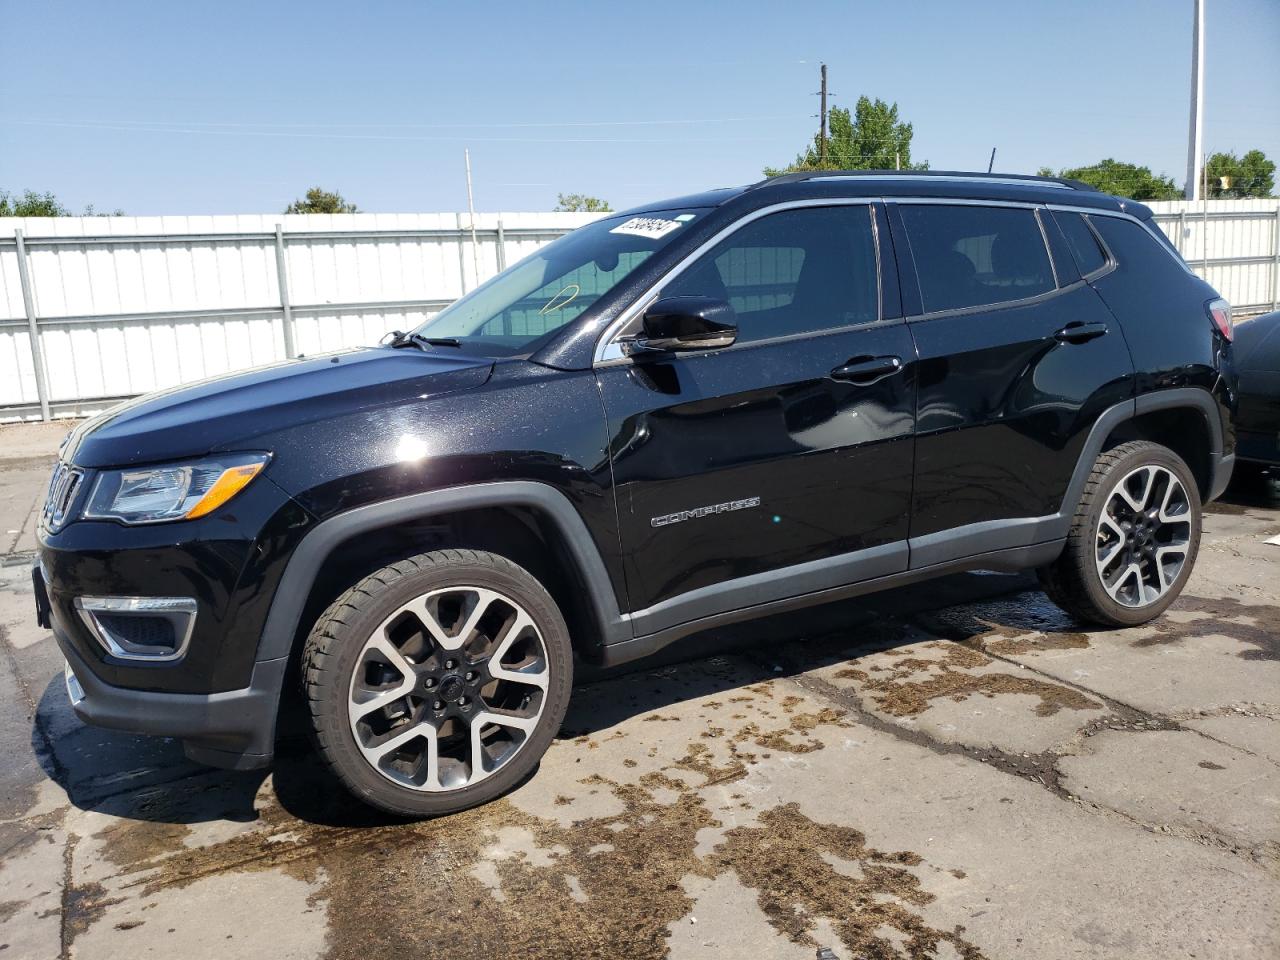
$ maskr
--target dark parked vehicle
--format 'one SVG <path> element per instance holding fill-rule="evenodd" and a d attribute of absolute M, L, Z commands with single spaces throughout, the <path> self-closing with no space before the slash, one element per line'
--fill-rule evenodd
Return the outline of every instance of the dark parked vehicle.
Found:
<path fill-rule="evenodd" d="M 1280 312 L 1273 312 L 1239 324 L 1234 351 L 1239 380 L 1239 397 L 1236 421 L 1239 460 L 1251 468 L 1275 471 L 1280 467 Z"/>
<path fill-rule="evenodd" d="M 190 757 L 218 766 L 247 768 L 271 761 L 282 688 L 300 683 L 321 755 L 356 796 L 394 813 L 426 816 L 470 807 L 510 789 L 533 769 L 563 720 L 575 661 L 617 665 L 716 626 L 973 568 L 1039 569 L 1050 597 L 1080 618 L 1099 624 L 1139 624 L 1163 612 L 1187 582 L 1198 547 L 1202 505 L 1226 487 L 1233 460 L 1230 308 L 1178 258 L 1143 206 L 1064 180 L 975 174 L 803 173 L 668 201 L 598 220 L 546 247 L 384 346 L 296 360 L 136 399 L 79 426 L 63 447 L 40 528 L 36 604 L 65 654 L 74 709 L 87 723 L 181 738 Z"/>

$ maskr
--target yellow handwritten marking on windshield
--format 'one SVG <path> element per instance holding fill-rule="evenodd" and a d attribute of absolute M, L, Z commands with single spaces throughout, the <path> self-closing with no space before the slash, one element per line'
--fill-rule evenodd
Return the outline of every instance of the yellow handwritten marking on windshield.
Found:
<path fill-rule="evenodd" d="M 539 316 L 544 315 L 554 310 L 562 309 L 568 306 L 580 293 L 580 286 L 575 283 L 570 283 L 555 294 L 539 312 Z M 562 302 L 558 303 L 555 301 L 562 296 L 567 296 Z"/>

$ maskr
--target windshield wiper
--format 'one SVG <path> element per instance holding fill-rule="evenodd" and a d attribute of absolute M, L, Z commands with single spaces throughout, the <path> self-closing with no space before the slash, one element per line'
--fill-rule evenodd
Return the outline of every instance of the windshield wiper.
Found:
<path fill-rule="evenodd" d="M 455 338 L 441 337 L 429 337 L 413 332 L 407 332 L 393 331 L 390 343 L 393 348 L 414 345 L 419 347 L 436 346 L 442 346 L 458 348 L 462 346 L 461 341 Z"/>

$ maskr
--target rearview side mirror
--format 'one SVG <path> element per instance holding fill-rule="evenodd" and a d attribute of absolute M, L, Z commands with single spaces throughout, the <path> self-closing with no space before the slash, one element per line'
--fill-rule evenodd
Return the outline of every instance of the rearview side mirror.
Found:
<path fill-rule="evenodd" d="M 629 344 L 628 354 L 633 355 L 654 352 L 675 352 L 714 349 L 730 346 L 735 342 L 738 332 L 735 309 L 725 300 L 696 296 L 661 298 L 649 306 L 642 318 L 642 334 Z"/>

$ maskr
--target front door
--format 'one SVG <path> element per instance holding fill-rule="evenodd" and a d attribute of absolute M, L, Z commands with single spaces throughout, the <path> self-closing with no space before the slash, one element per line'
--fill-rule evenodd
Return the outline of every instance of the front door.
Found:
<path fill-rule="evenodd" d="M 906 569 L 916 372 L 913 339 L 901 318 L 882 320 L 877 241 L 870 204 L 785 209 L 749 221 L 666 284 L 660 295 L 726 298 L 736 309 L 740 336 L 733 347 L 612 363 L 597 370 L 608 422 L 621 534 L 635 631 L 639 637 L 722 612 Z"/>

